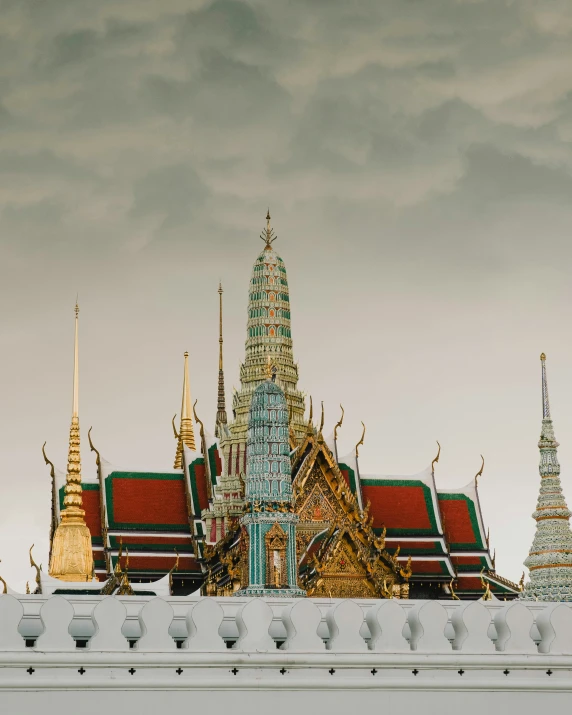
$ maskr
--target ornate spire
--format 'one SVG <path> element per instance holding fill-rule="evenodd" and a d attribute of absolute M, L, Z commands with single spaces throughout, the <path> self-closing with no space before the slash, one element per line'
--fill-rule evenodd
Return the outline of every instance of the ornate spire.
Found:
<path fill-rule="evenodd" d="M 567 507 L 562 491 L 560 479 L 560 467 L 557 454 L 558 443 L 555 438 L 550 413 L 546 373 L 546 355 L 542 353 L 541 358 L 543 418 L 539 444 L 541 485 L 536 510 L 532 515 L 537 524 L 534 540 L 528 556 L 524 563 L 530 570 L 530 580 L 519 597 L 525 600 L 558 601 L 572 601 L 572 534 L 569 523 L 571 513 Z"/>
<path fill-rule="evenodd" d="M 270 225 L 271 217 L 268 209 L 266 217 L 266 227 L 261 233 L 260 237 L 265 243 L 265 249 L 272 249 L 272 243 L 276 240 L 277 236 L 275 235 L 273 230 Z"/>
<path fill-rule="evenodd" d="M 257 386 L 267 379 L 266 359 L 270 356 L 278 383 L 284 391 L 288 405 L 292 410 L 292 427 L 299 440 L 306 434 L 304 396 L 298 389 L 298 365 L 294 362 L 289 289 L 286 268 L 283 260 L 276 252 L 273 244 L 276 237 L 270 223 L 270 213 L 266 214 L 266 227 L 260 235 L 265 244 L 256 259 L 250 278 L 246 348 L 244 361 L 240 367 L 240 390 L 234 393 L 232 406 L 235 420 L 229 425 L 230 434 L 229 438 L 233 445 L 233 454 L 243 451 L 246 443 L 250 402 Z M 231 459 L 229 468 L 233 474 L 239 463 Z"/>
<path fill-rule="evenodd" d="M 49 574 L 53 577 L 66 581 L 89 581 L 93 573 L 93 557 L 91 543 L 91 535 L 85 522 L 82 497 L 79 416 L 79 359 L 78 326 L 79 307 L 76 301 L 75 312 L 74 362 L 72 406 L 72 417 L 70 430 L 66 484 L 64 490 L 64 509 L 61 513 L 61 520 L 56 530 L 52 544 Z"/>
<path fill-rule="evenodd" d="M 225 398 L 223 360 L 223 305 L 222 300 L 223 290 L 220 282 L 218 291 L 219 295 L 219 362 L 218 383 L 217 406 L 217 411 L 215 429 L 215 437 L 221 437 L 221 426 L 227 424 L 227 418 Z"/>
<path fill-rule="evenodd" d="M 191 413 L 190 385 L 188 374 L 188 352 L 184 352 L 184 371 L 183 388 L 181 412 L 181 417 L 176 456 L 174 464 L 174 469 L 181 469 L 183 465 L 183 444 L 193 451 L 196 449 Z"/>

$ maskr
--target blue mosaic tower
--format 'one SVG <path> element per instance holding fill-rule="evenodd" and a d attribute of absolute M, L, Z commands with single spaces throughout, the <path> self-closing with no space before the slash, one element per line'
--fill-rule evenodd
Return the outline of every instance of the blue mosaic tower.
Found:
<path fill-rule="evenodd" d="M 234 594 L 241 596 L 303 597 L 307 594 L 297 586 L 296 525 L 299 517 L 293 511 L 293 502 L 289 440 L 288 407 L 284 393 L 275 381 L 275 371 L 273 375 L 255 389 L 251 402 L 248 425 L 245 492 L 246 510 L 241 519 L 248 557 L 248 584 Z"/>

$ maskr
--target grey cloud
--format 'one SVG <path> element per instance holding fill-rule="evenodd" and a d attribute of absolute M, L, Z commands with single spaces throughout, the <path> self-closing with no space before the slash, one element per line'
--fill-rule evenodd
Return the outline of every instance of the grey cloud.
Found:
<path fill-rule="evenodd" d="M 162 168 L 148 174 L 137 182 L 134 188 L 134 201 L 130 212 L 134 216 L 147 216 L 155 213 L 163 216 L 162 229 L 171 229 L 175 227 L 187 225 L 195 219 L 195 213 L 202 207 L 207 191 L 203 183 L 192 168 L 187 165 L 181 164 Z"/>

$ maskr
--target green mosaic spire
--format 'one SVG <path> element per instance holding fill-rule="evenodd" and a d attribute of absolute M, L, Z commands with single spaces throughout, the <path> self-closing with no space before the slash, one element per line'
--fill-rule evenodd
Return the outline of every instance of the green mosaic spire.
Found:
<path fill-rule="evenodd" d="M 235 595 L 295 597 L 305 596 L 305 592 L 297 587 L 296 527 L 299 517 L 293 511 L 293 502 L 289 445 L 288 407 L 284 391 L 274 382 L 275 374 L 267 379 L 254 390 L 249 413 L 245 489 L 246 511 L 241 518 L 243 537 L 248 540 L 248 586 L 238 591 Z"/>
<path fill-rule="evenodd" d="M 253 265 L 249 289 L 247 332 L 245 359 L 240 368 L 241 389 L 234 394 L 233 409 L 235 417 L 231 430 L 234 438 L 245 440 L 248 423 L 248 414 L 253 393 L 257 386 L 265 380 L 267 362 L 269 357 L 276 369 L 276 379 L 284 391 L 294 430 L 299 439 L 304 435 L 306 426 L 304 419 L 305 405 L 302 393 L 297 389 L 298 377 L 298 365 L 294 363 L 289 290 L 285 263 L 272 247 L 276 237 L 270 225 L 270 215 L 268 212 L 266 227 L 260 237 L 266 244 Z"/>

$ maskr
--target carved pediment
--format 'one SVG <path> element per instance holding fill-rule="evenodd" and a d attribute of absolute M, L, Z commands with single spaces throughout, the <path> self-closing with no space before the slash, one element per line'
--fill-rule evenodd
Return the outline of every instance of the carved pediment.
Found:
<path fill-rule="evenodd" d="M 328 560 L 323 575 L 365 575 L 365 569 L 361 564 L 358 556 L 349 545 L 345 536 L 344 536 L 333 549 L 333 553 Z"/>
<path fill-rule="evenodd" d="M 310 492 L 305 492 L 302 503 L 295 508 L 299 515 L 301 522 L 331 523 L 342 511 L 340 507 L 336 504 L 334 496 L 324 477 L 323 481 L 318 479 L 314 480 L 313 487 L 310 487 Z M 317 466 L 316 470 L 321 472 Z"/>

